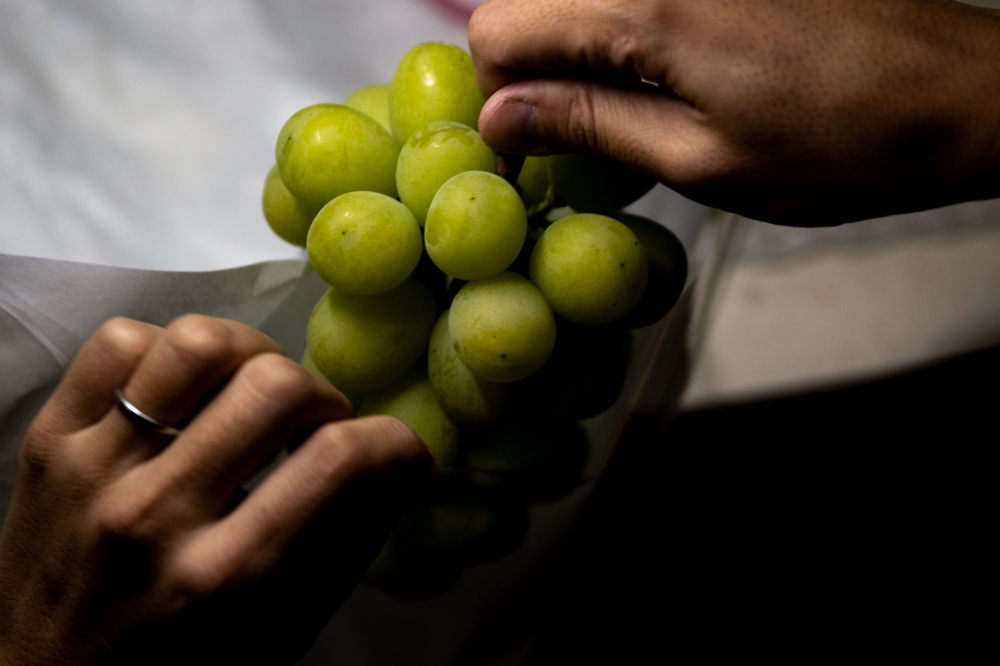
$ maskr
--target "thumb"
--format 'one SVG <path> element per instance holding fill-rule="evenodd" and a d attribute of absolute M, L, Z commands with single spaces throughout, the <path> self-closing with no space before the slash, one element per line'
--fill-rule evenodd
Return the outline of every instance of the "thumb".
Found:
<path fill-rule="evenodd" d="M 701 113 L 685 101 L 649 85 L 625 88 L 594 81 L 551 79 L 536 79 L 516 82 L 498 90 L 487 102 L 480 115 L 479 130 L 485 142 L 498 151 L 521 154 L 539 155 L 570 152 L 589 152 L 606 156 L 655 176 L 663 182 L 681 184 L 701 177 L 711 165 L 718 142 L 703 122 Z"/>

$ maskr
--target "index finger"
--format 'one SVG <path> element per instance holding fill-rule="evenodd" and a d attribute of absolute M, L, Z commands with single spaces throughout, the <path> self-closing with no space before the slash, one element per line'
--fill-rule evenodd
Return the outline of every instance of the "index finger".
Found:
<path fill-rule="evenodd" d="M 664 67 L 661 50 L 644 48 L 650 37 L 651 11 L 662 13 L 670 10 L 671 2 L 637 2 L 631 0 L 489 0 L 475 11 L 470 21 L 468 35 L 478 83 L 486 98 L 501 88 L 528 75 L 559 72 L 581 68 L 610 69 L 637 74 L 646 80 L 662 83 Z"/>
<path fill-rule="evenodd" d="M 360 482 L 375 484 L 382 501 L 396 507 L 399 514 L 412 499 L 411 495 L 432 478 L 432 459 L 427 448 L 412 429 L 393 417 L 378 416 L 330 423 L 320 428 L 271 474 L 229 515 L 197 537 L 187 550 L 185 560 L 211 580 L 224 579 L 256 580 L 277 565 L 295 541 L 343 492 L 348 485 Z"/>

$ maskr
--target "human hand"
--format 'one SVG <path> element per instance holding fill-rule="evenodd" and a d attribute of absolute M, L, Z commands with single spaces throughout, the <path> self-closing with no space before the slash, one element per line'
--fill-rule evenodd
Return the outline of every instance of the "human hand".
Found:
<path fill-rule="evenodd" d="M 124 319 L 109 320 L 82 348 L 54 394 L 37 417 L 24 441 L 15 492 L 0 541 L 0 665 L 115 663 L 293 663 L 301 657 L 372 560 L 413 494 L 430 478 L 431 461 L 426 449 L 410 428 L 387 416 L 352 420 L 350 404 L 328 382 L 284 357 L 276 344 L 261 333 L 236 322 L 189 315 L 165 329 Z M 128 400 L 162 423 L 188 423 L 174 440 L 136 426 L 116 408 L 115 391 L 120 388 Z M 240 488 L 286 445 L 295 451 L 248 495 Z"/>
<path fill-rule="evenodd" d="M 697 201 L 766 221 L 807 226 L 832 224 L 1000 195 L 1000 13 L 941 0 L 491 0 L 478 8 L 469 25 L 469 40 L 480 86 L 489 99 L 480 116 L 481 135 L 496 150 L 529 154 L 588 150 L 635 166 Z"/>

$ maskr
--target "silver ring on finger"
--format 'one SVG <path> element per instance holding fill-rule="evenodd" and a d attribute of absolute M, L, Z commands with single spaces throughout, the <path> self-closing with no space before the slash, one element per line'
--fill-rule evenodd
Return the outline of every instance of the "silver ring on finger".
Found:
<path fill-rule="evenodd" d="M 138 427 L 144 430 L 170 437 L 175 437 L 181 433 L 181 429 L 162 422 L 150 416 L 141 410 L 125 398 L 121 390 L 116 390 L 115 396 L 119 409 L 128 420 Z"/>

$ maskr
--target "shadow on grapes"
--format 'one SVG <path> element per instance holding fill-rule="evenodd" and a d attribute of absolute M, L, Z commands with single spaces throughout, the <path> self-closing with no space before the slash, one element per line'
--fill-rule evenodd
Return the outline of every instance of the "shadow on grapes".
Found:
<path fill-rule="evenodd" d="M 438 314 L 444 311 L 448 306 L 441 307 L 442 300 L 445 298 L 446 289 L 448 285 L 448 277 L 433 262 L 427 253 L 426 249 L 424 249 L 417 265 L 413 272 L 413 277 L 423 283 L 428 289 L 434 297 L 438 305 Z"/>
<path fill-rule="evenodd" d="M 445 593 L 455 584 L 464 568 L 497 560 L 512 552 L 523 542 L 529 527 L 529 507 L 532 503 L 555 501 L 565 496 L 580 484 L 589 449 L 587 435 L 579 425 L 539 413 L 527 418 L 512 419 L 503 425 L 494 427 L 462 426 L 459 458 L 456 465 L 445 470 L 445 480 L 433 495 L 414 506 L 405 514 L 379 556 L 369 569 L 364 580 L 399 598 L 429 598 Z"/>
<path fill-rule="evenodd" d="M 576 324 L 557 317 L 557 343 L 552 355 L 540 370 L 520 383 L 522 399 L 555 417 L 570 420 L 579 420 L 597 416 L 611 407 L 621 394 L 627 376 L 632 350 L 630 331 L 617 323 L 593 326 Z"/>
<path fill-rule="evenodd" d="M 579 424 L 540 414 L 533 417 L 514 419 L 500 426 L 490 428 L 464 427 L 461 434 L 463 441 L 460 447 L 465 468 L 458 473 L 465 475 L 471 487 L 502 502 L 521 503 L 549 502 L 562 499 L 580 484 L 589 451 L 589 443 L 586 433 Z"/>
<path fill-rule="evenodd" d="M 378 557 L 365 574 L 364 581 L 400 598 L 424 598 L 438 596 L 452 587 L 465 568 L 499 559 L 519 546 L 527 534 L 529 523 L 526 503 L 501 501 L 470 486 L 461 474 L 452 474 L 433 496 L 410 508 L 403 517 Z"/>

